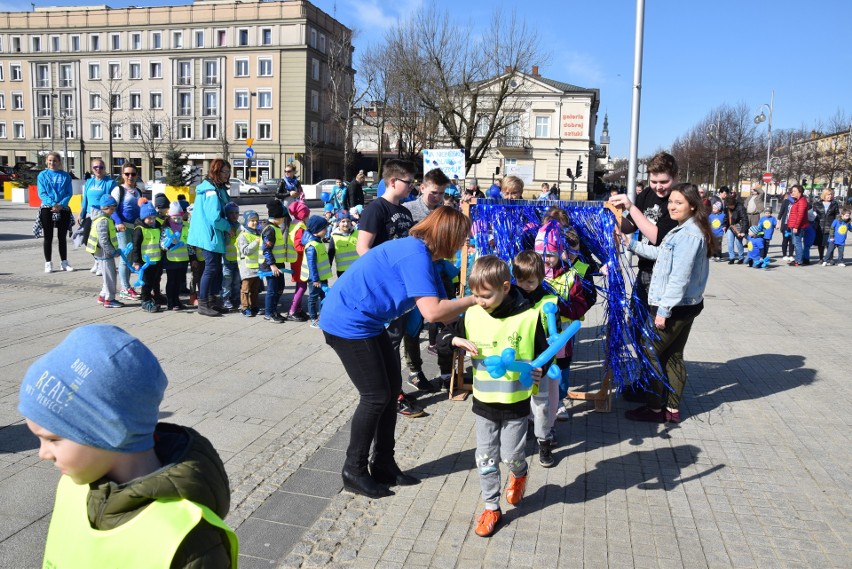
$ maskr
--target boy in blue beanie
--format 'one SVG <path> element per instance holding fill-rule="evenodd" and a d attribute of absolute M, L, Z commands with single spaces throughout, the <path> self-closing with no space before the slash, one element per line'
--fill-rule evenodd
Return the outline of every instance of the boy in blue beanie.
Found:
<path fill-rule="evenodd" d="M 307 282 L 309 286 L 308 313 L 311 328 L 318 328 L 318 321 L 321 302 L 325 295 L 322 287 L 327 287 L 328 281 L 331 277 L 331 267 L 326 247 L 323 241 L 328 230 L 329 224 L 328 220 L 321 216 L 313 215 L 307 221 L 306 229 L 303 233 L 302 242 L 304 249 L 301 271 L 299 275 L 300 280 Z"/>
<path fill-rule="evenodd" d="M 210 442 L 191 428 L 156 422 L 167 380 L 158 360 L 144 344 L 118 327 L 107 325 L 88 325 L 75 329 L 56 347 L 29 367 L 19 393 L 19 409 L 30 429 L 40 440 L 39 457 L 53 461 L 61 473 L 45 548 L 44 567 L 81 568 L 108 567 L 236 567 L 239 546 L 235 534 L 222 520 L 230 507 L 230 492 L 224 465 Z"/>
<path fill-rule="evenodd" d="M 106 308 L 123 308 L 124 304 L 116 300 L 116 285 L 117 273 L 115 259 L 119 254 L 119 247 L 116 228 L 112 215 L 117 207 L 117 202 L 110 194 L 106 194 L 101 197 L 98 209 L 93 209 L 92 221 L 86 248 L 87 252 L 91 253 L 99 264 L 102 273 L 103 285 L 97 301 Z"/>
<path fill-rule="evenodd" d="M 261 234 L 258 226 L 260 221 L 258 212 L 248 209 L 243 215 L 242 229 L 237 240 L 238 264 L 241 278 L 240 299 L 239 311 L 246 317 L 254 317 L 260 312 L 259 294 L 261 290 L 261 280 L 258 274 L 260 264 L 264 258 L 261 252 Z"/>
<path fill-rule="evenodd" d="M 146 201 L 140 208 L 140 223 L 135 227 L 133 235 L 133 247 L 130 257 L 134 270 L 138 271 L 147 261 L 148 265 L 140 276 L 143 282 L 141 292 L 141 306 L 144 311 L 154 313 L 159 311 L 160 289 L 160 283 L 162 275 L 161 252 L 161 228 L 157 221 L 158 214 L 155 208 L 151 203 Z"/>

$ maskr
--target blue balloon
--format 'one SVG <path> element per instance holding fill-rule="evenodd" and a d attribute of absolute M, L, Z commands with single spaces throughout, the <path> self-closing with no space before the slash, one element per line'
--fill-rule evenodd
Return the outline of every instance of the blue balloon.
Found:
<path fill-rule="evenodd" d="M 322 201 L 324 202 L 328 202 L 330 198 L 330 193 L 326 191 L 325 191 L 320 194 L 320 196 Z"/>
<path fill-rule="evenodd" d="M 385 192 L 385 183 L 384 179 L 381 179 L 377 187 L 377 197 L 381 197 Z"/>
<path fill-rule="evenodd" d="M 500 188 L 496 184 L 492 184 L 487 191 L 487 196 L 490 198 L 499 199 L 501 196 L 501 192 Z"/>

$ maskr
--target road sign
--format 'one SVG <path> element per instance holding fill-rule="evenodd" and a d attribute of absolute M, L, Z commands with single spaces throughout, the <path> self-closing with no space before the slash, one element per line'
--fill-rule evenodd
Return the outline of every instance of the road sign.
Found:
<path fill-rule="evenodd" d="M 764 183 L 771 183 L 773 179 L 773 174 L 768 172 L 763 174 L 762 178 Z"/>
<path fill-rule="evenodd" d="M 253 149 L 250 147 L 248 147 L 245 152 L 245 156 L 248 158 L 252 158 L 253 157 L 255 153 Z"/>
<path fill-rule="evenodd" d="M 246 141 L 247 146 L 250 147 L 252 146 L 254 139 L 255 138 L 247 138 Z"/>

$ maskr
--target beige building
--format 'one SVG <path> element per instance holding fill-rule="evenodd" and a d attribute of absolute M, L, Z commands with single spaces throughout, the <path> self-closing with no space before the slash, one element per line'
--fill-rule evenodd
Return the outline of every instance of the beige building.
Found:
<path fill-rule="evenodd" d="M 110 162 L 110 141 L 112 145 L 112 171 L 117 173 L 126 158 L 139 165 L 146 180 L 162 173 L 162 159 L 170 139 L 204 170 L 214 158 L 228 156 L 236 176 L 246 179 L 279 177 L 285 164 L 294 164 L 303 181 L 338 176 L 342 172 L 343 138 L 327 118 L 324 88 L 328 81 L 328 49 L 342 37 L 351 59 L 351 31 L 305 0 L 275 1 L 239 1 L 197 0 L 191 5 L 111 9 L 107 6 L 39 7 L 33 12 L 0 12 L 0 150 L 0 165 L 35 160 L 52 149 L 66 156 L 66 169 L 81 175 L 95 156 Z M 253 160 L 246 160 L 247 141 L 252 139 Z"/>

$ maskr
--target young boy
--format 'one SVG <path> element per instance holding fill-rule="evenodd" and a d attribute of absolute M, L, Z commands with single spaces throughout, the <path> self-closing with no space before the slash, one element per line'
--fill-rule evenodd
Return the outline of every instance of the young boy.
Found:
<path fill-rule="evenodd" d="M 240 232 L 239 213 L 239 206 L 234 202 L 230 202 L 224 207 L 228 222 L 231 224 L 232 234 L 226 234 L 226 249 L 223 258 L 222 288 L 221 293 L 224 308 L 230 311 L 236 310 L 241 288 L 239 265 L 238 264 L 237 239 Z"/>
<path fill-rule="evenodd" d="M 222 520 L 230 507 L 230 490 L 224 465 L 209 441 L 191 428 L 158 422 L 159 407 L 168 381 L 156 357 L 137 339 L 112 325 L 87 325 L 74 329 L 60 344 L 29 367 L 20 388 L 18 409 L 40 442 L 39 458 L 52 461 L 61 472 L 44 553 L 44 567 L 70 568 L 107 567 L 236 567 L 239 545 L 235 534 Z"/>
<path fill-rule="evenodd" d="M 496 256 L 488 255 L 476 259 L 470 275 L 470 286 L 477 303 L 459 320 L 441 331 L 438 342 L 440 351 L 461 348 L 468 351 L 473 359 L 473 411 L 475 415 L 477 446 L 475 455 L 485 509 L 478 519 L 474 533 L 482 537 L 491 537 L 501 518 L 500 502 L 501 486 L 499 464 L 502 459 L 510 471 L 505 500 L 510 504 L 518 505 L 523 497 L 527 481 L 528 467 L 524 453 L 531 394 L 537 391 L 535 385 L 526 390 L 519 381 L 519 373 L 509 372 L 495 380 L 482 365 L 484 357 L 501 354 L 505 348 L 515 348 L 517 360 L 531 361 L 548 347 L 541 315 L 510 281 L 511 277 L 508 265 Z M 531 373 L 535 383 L 542 377 L 542 368 L 537 368 Z"/>
<path fill-rule="evenodd" d="M 309 294 L 308 305 L 308 314 L 310 321 L 310 327 L 317 328 L 321 302 L 325 295 L 322 287 L 327 287 L 328 281 L 332 275 L 326 247 L 323 241 L 328 229 L 328 221 L 323 217 L 313 215 L 308 220 L 302 238 L 302 243 L 304 247 L 304 252 L 300 275 L 301 280 L 308 283 Z"/>
<path fill-rule="evenodd" d="M 711 206 L 713 211 L 708 216 L 713 236 L 714 244 L 714 261 L 718 262 L 722 260 L 722 247 L 721 249 L 722 239 L 726 230 L 727 216 L 722 211 L 722 205 L 720 201 L 713 201 Z"/>
<path fill-rule="evenodd" d="M 778 223 L 777 219 L 773 215 L 771 206 L 768 205 L 764 208 L 762 217 L 758 220 L 758 227 L 763 231 L 764 247 L 761 256 L 765 258 L 768 256 L 768 250 L 770 242 L 774 234 L 774 231 Z"/>
<path fill-rule="evenodd" d="M 170 202 L 168 196 L 164 193 L 159 193 L 154 199 L 154 208 L 157 210 L 156 223 L 161 227 L 167 222 L 169 215 Z"/>
<path fill-rule="evenodd" d="M 266 284 L 265 311 L 264 320 L 279 323 L 285 322 L 287 318 L 278 312 L 278 303 L 283 292 L 284 276 L 280 269 L 285 265 L 289 244 L 281 229 L 285 215 L 283 206 L 278 199 L 272 199 L 267 203 L 268 223 L 261 235 L 261 246 L 262 256 L 260 269 L 265 272 L 269 272 L 273 274 L 266 277 Z"/>
<path fill-rule="evenodd" d="M 168 310 L 179 311 L 185 308 L 180 299 L 180 294 L 186 283 L 186 275 L 189 258 L 188 247 L 186 243 L 188 236 L 188 225 L 184 220 L 184 212 L 179 202 L 175 201 L 170 204 L 169 216 L 162 228 L 162 237 L 163 241 L 169 238 L 173 240 L 168 249 L 164 248 L 161 260 L 163 270 L 166 274 L 166 301 Z M 178 236 L 175 242 L 174 235 Z"/>
<path fill-rule="evenodd" d="M 260 310 L 259 297 L 261 283 L 258 271 L 260 263 L 263 259 L 261 251 L 261 234 L 258 229 L 259 215 L 253 210 L 248 210 L 243 215 L 243 226 L 237 241 L 237 246 L 239 258 L 238 264 L 241 278 L 240 301 L 240 312 L 246 317 L 255 317 Z"/>
<path fill-rule="evenodd" d="M 831 227 L 831 232 L 828 243 L 828 247 L 822 266 L 835 265 L 835 263 L 832 259 L 835 248 L 838 250 L 838 258 L 836 266 L 845 267 L 844 257 L 845 241 L 848 233 L 852 228 L 852 208 L 844 207 L 840 209 L 840 218 L 834 220 Z"/>
<path fill-rule="evenodd" d="M 335 255 L 336 274 L 339 278 L 358 257 L 356 246 L 358 235 L 358 230 L 354 228 L 349 214 L 346 210 L 342 210 L 337 216 L 338 221 L 337 226 L 333 231 L 331 235 L 334 247 Z"/>
<path fill-rule="evenodd" d="M 156 299 L 159 295 L 162 272 L 162 266 L 159 262 L 161 257 L 161 249 L 160 245 L 161 229 L 156 220 L 157 213 L 152 203 L 146 202 L 140 208 L 140 223 L 135 227 L 133 235 L 133 247 L 130 257 L 134 270 L 138 271 L 145 262 L 144 256 L 148 257 L 148 265 L 142 273 L 141 278 L 144 283 L 141 290 L 141 306 L 144 311 L 154 313 L 160 310 Z"/>
<path fill-rule="evenodd" d="M 748 230 L 747 263 L 748 267 L 760 268 L 762 267 L 763 257 L 763 251 L 765 247 L 765 242 L 761 228 L 757 225 L 753 225 Z"/>
<path fill-rule="evenodd" d="M 119 255 L 117 233 L 112 216 L 117 207 L 117 201 L 110 194 L 106 194 L 101 197 L 98 210 L 93 210 L 93 216 L 86 251 L 92 254 L 97 261 L 101 261 L 100 266 L 102 273 L 103 283 L 101 292 L 97 298 L 98 302 L 106 308 L 122 308 L 124 304 L 116 300 L 116 283 L 117 273 L 115 259 Z"/>

